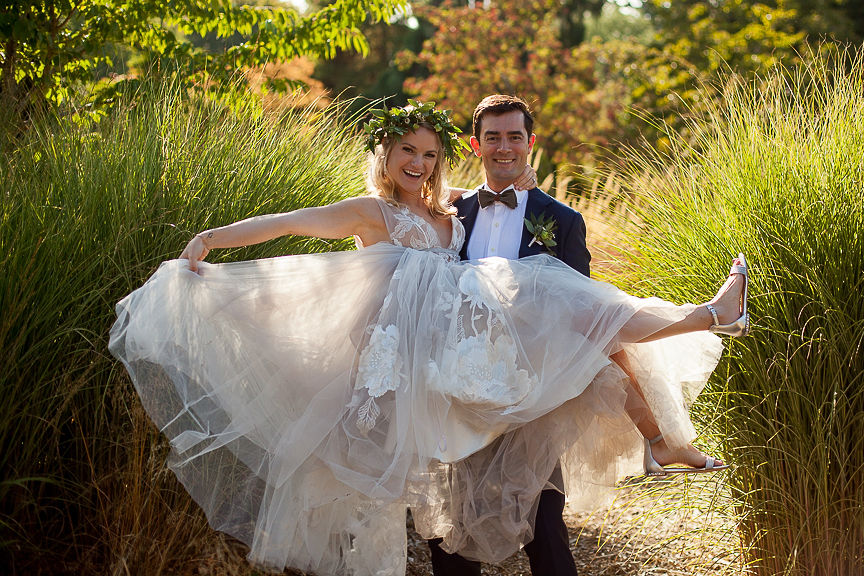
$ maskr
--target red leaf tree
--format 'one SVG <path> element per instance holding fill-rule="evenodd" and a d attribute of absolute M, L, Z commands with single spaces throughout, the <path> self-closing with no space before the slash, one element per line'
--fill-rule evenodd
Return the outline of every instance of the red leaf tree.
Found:
<path fill-rule="evenodd" d="M 474 106 L 485 96 L 494 93 L 516 94 L 530 103 L 537 118 L 538 145 L 544 149 L 554 164 L 570 163 L 591 164 L 621 135 L 620 117 L 629 100 L 629 91 L 622 76 L 633 57 L 632 50 L 619 43 L 584 43 L 572 48 L 565 47 L 559 38 L 560 6 L 556 0 L 505 0 L 492 3 L 485 10 L 479 1 L 476 7 L 457 7 L 448 2 L 439 7 L 421 6 L 415 11 L 434 25 L 437 31 L 424 45 L 420 54 L 402 52 L 398 63 L 404 68 L 412 67 L 415 75 L 406 79 L 405 90 L 421 99 L 434 101 L 453 110 L 455 120 L 469 130 Z"/>

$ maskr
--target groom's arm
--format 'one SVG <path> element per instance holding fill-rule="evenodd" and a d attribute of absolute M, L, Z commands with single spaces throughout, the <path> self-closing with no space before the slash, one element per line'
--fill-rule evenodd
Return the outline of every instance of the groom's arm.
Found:
<path fill-rule="evenodd" d="M 573 211 L 572 216 L 569 220 L 569 225 L 566 231 L 561 235 L 558 253 L 562 261 L 569 266 L 586 276 L 590 276 L 590 262 L 591 256 L 586 243 L 586 226 L 582 215 L 578 212 Z"/>

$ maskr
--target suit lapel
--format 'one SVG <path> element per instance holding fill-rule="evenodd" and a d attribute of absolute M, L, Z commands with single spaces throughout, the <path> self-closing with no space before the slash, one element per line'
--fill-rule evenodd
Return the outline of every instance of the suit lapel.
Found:
<path fill-rule="evenodd" d="M 467 198 L 460 200 L 455 203 L 457 210 L 465 231 L 465 240 L 459 255 L 462 260 L 467 260 L 467 247 L 477 216 L 479 209 L 478 195 L 475 193 Z"/>
<path fill-rule="evenodd" d="M 539 216 L 543 211 L 552 201 L 551 197 L 543 193 L 537 188 L 530 190 L 526 202 L 525 218 L 530 220 L 532 216 Z M 522 229 L 522 235 L 519 253 L 520 258 L 540 253 L 543 247 L 535 243 L 530 248 L 529 246 L 533 236 L 523 224 Z"/>

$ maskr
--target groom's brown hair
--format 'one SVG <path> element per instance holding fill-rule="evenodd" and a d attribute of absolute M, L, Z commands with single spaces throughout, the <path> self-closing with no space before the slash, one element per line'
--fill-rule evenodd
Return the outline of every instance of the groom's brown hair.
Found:
<path fill-rule="evenodd" d="M 516 96 L 499 94 L 495 94 L 486 97 L 478 104 L 473 113 L 472 131 L 474 136 L 479 139 L 482 130 L 481 126 L 483 116 L 488 115 L 498 115 L 517 110 L 523 113 L 525 130 L 529 136 L 532 134 L 534 120 L 527 102 Z"/>

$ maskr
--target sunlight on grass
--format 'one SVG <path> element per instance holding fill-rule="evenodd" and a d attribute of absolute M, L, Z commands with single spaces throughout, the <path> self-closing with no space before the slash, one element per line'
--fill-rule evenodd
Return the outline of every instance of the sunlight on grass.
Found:
<path fill-rule="evenodd" d="M 817 59 L 795 71 L 780 68 L 758 82 L 729 81 L 724 99 L 706 119 L 690 121 L 686 138 L 670 133 L 668 154 L 632 153 L 624 170 L 597 181 L 578 205 L 587 217 L 594 275 L 636 294 L 657 295 L 676 302 L 703 301 L 715 292 L 736 253 L 745 252 L 751 265 L 750 303 L 755 333 L 749 338 L 728 342 L 727 353 L 692 413 L 702 434 L 698 446 L 733 463 L 730 471 L 707 478 L 627 485 L 605 515 L 597 554 L 613 553 L 651 565 L 663 558 L 683 558 L 690 574 L 851 574 L 864 572 L 864 240 L 864 61 L 848 53 Z M 192 572 L 221 561 L 225 573 L 249 574 L 236 544 L 208 528 L 202 514 L 164 465 L 167 446 L 145 414 L 122 368 L 109 358 L 106 347 L 115 302 L 145 281 L 161 261 L 177 256 L 193 232 L 253 215 L 327 203 L 363 192 L 364 155 L 354 132 L 332 109 L 290 108 L 266 113 L 252 103 L 232 108 L 191 98 L 170 87 L 143 86 L 137 98 L 124 100 L 96 125 L 48 118 L 36 124 L 0 162 L 0 259 L 4 273 L 0 278 L 0 465 L 0 554 L 14 558 L 18 573 L 52 571 L 133 574 Z M 349 248 L 350 242 L 290 238 L 258 246 L 214 253 L 212 261 L 258 258 L 288 253 Z M 481 181 L 479 159 L 468 159 L 453 175 L 452 184 L 472 187 Z M 559 173 L 540 185 L 567 202 L 567 178 Z"/>
<path fill-rule="evenodd" d="M 24 574 L 62 565 L 64 571 L 125 574 L 177 572 L 207 549 L 226 550 L 223 539 L 208 528 L 202 514 L 164 465 L 167 446 L 144 412 L 123 368 L 108 357 L 107 340 L 115 302 L 145 281 L 163 259 L 176 258 L 194 232 L 253 215 L 328 203 L 363 192 L 364 155 L 352 129 L 339 121 L 334 109 L 292 108 L 265 114 L 253 103 L 230 110 L 218 104 L 187 97 L 174 86 L 143 86 L 135 98 L 128 98 L 97 125 L 48 119 L 34 126 L 0 164 L 3 202 L 0 208 L 0 250 L 3 273 L 0 277 L 0 389 L 0 460 L 5 477 L 0 487 L 0 553 L 17 558 L 16 570 Z M 350 243 L 290 238 L 253 247 L 213 253 L 212 261 L 258 258 L 297 252 L 345 249 Z"/>
<path fill-rule="evenodd" d="M 623 225 L 610 228 L 609 246 L 616 284 L 637 293 L 656 294 L 676 302 L 701 301 L 713 294 L 739 250 L 746 254 L 751 267 L 750 303 L 755 331 L 750 338 L 728 342 L 726 357 L 692 413 L 705 433 L 705 447 L 733 462 L 727 479 L 731 502 L 737 509 L 745 563 L 759 574 L 850 574 L 864 571 L 864 385 L 864 193 L 864 61 L 842 53 L 794 70 L 776 69 L 768 77 L 753 83 L 729 82 L 724 102 L 706 120 L 691 122 L 692 141 L 670 134 L 673 146 L 669 156 L 634 154 L 620 192 L 596 201 L 620 205 L 615 211 Z"/>

